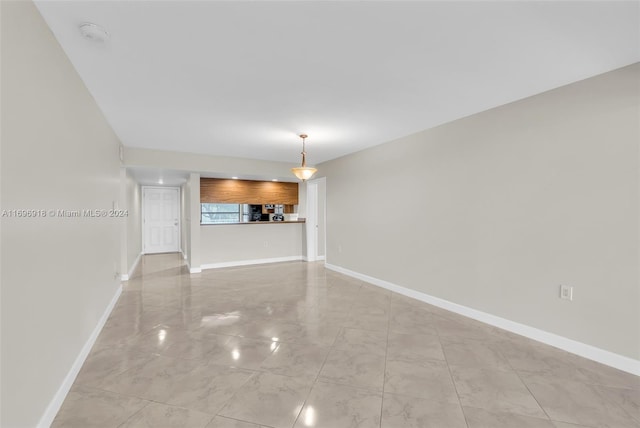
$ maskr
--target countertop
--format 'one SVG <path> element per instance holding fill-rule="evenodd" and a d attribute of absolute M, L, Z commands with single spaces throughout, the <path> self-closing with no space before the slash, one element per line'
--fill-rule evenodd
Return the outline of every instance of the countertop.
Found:
<path fill-rule="evenodd" d="M 281 224 L 302 223 L 306 222 L 305 218 L 293 221 L 261 221 L 239 222 L 230 223 L 208 224 L 201 224 L 201 226 L 216 226 L 237 225 L 261 224 Z"/>

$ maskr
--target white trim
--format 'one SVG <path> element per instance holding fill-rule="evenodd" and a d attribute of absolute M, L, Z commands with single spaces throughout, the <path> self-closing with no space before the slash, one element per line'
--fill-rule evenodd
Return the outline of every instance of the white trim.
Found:
<path fill-rule="evenodd" d="M 188 258 L 185 257 L 185 262 L 190 274 L 197 273 L 201 273 L 202 269 L 201 267 L 197 268 L 195 267 L 192 268 L 189 262 Z"/>
<path fill-rule="evenodd" d="M 309 262 L 317 260 L 318 252 L 318 220 L 319 182 L 316 180 L 309 180 L 306 184 L 306 218 L 305 222 L 306 242 L 306 256 Z"/>
<path fill-rule="evenodd" d="M 187 260 L 187 256 L 183 249 L 181 247 L 179 252 L 181 253 L 184 260 Z"/>
<path fill-rule="evenodd" d="M 122 285 L 119 285 L 112 299 L 106 308 L 93 331 L 79 353 L 70 369 L 59 388 L 47 407 L 44 413 L 41 417 L 37 426 L 39 428 L 46 428 L 50 426 L 61 407 L 67 395 L 95 342 L 119 298 L 122 291 Z"/>
<path fill-rule="evenodd" d="M 201 269 L 212 269 L 230 267 L 250 265 L 283 262 L 294 261 L 298 261 L 303 260 L 303 256 L 289 256 L 283 257 L 261 259 L 245 260 L 226 262 L 222 262 L 209 264 L 205 264 L 201 265 Z"/>
<path fill-rule="evenodd" d="M 134 262 L 131 268 L 127 274 L 122 274 L 121 277 L 121 281 L 128 281 L 131 277 L 137 266 L 143 254 L 144 253 L 140 252 L 134 261 Z"/>
<path fill-rule="evenodd" d="M 323 256 L 318 256 L 317 260 L 325 260 L 327 252 L 327 182 L 326 177 L 322 177 L 317 179 L 318 182 L 324 183 L 324 195 L 322 195 L 324 199 L 323 210 L 324 208 L 323 216 L 324 222 L 323 226 L 323 230 L 324 238 L 323 236 L 324 247 Z M 320 197 L 320 194 L 317 195 Z"/>
<path fill-rule="evenodd" d="M 322 195 L 324 201 L 323 208 L 323 233 L 324 253 L 326 256 L 327 240 L 327 194 L 326 187 L 327 183 L 326 176 L 306 181 L 307 188 L 306 197 L 306 211 L 307 215 L 305 229 L 307 236 L 307 243 L 306 254 L 303 258 L 304 261 L 318 261 L 325 260 L 325 256 L 319 256 L 319 232 L 317 227 L 310 226 L 309 218 L 315 218 L 316 225 L 319 225 L 319 202 Z M 310 210 L 309 186 L 315 186 L 315 210 Z M 315 257 L 309 257 L 313 243 L 310 242 L 308 238 L 310 233 L 310 228 L 315 236 L 315 249 L 314 253 Z M 324 193 L 320 195 L 320 188 L 319 184 L 324 184 Z"/>
<path fill-rule="evenodd" d="M 549 345 L 600 363 L 616 368 L 635 375 L 640 376 L 640 361 L 555 334 L 471 308 L 442 299 L 411 289 L 400 286 L 387 281 L 376 278 L 338 266 L 326 263 L 325 268 L 344 274 L 392 291 L 427 303 L 461 315 L 523 336 Z"/>

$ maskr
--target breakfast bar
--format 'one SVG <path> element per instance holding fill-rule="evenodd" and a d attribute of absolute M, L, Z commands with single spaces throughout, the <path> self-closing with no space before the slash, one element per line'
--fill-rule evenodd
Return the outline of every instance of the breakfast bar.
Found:
<path fill-rule="evenodd" d="M 305 229 L 305 218 L 298 218 L 298 183 L 286 182 L 246 180 L 211 178 L 200 178 L 200 204 L 201 208 L 200 241 L 202 269 L 272 262 L 302 260 Z"/>

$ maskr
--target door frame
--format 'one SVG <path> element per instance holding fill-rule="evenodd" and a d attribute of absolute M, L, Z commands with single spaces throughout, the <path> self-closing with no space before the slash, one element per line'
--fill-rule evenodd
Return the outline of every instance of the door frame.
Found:
<path fill-rule="evenodd" d="M 306 257 L 307 261 L 311 261 L 326 260 L 326 237 L 327 233 L 326 228 L 326 177 L 322 177 L 317 179 L 307 181 L 306 198 L 307 220 L 306 225 L 307 237 L 306 242 L 307 246 L 306 251 Z M 324 205 L 324 211 L 323 216 L 324 222 L 322 231 L 324 235 L 324 256 L 319 256 L 319 238 L 318 240 L 319 233 L 318 229 L 319 221 L 319 203 L 318 203 L 320 195 L 319 190 L 321 181 L 325 184 Z M 311 193 L 315 194 L 315 199 L 313 202 L 309 197 Z M 308 221 L 310 218 L 315 220 L 315 225 L 313 225 Z M 314 237 L 313 244 L 309 238 L 312 233 Z M 310 187 L 314 187 L 314 191 L 310 192 Z M 311 252 L 313 252 L 313 257 L 310 257 Z"/>
<path fill-rule="evenodd" d="M 178 194 L 177 216 L 178 218 L 178 235 L 177 240 L 178 248 L 177 252 L 180 253 L 181 249 L 181 233 L 182 225 L 181 210 L 182 206 L 181 197 L 181 188 L 174 186 L 141 186 L 141 221 L 142 249 L 141 253 L 146 255 L 145 246 L 146 242 L 145 237 L 145 229 L 146 231 L 145 222 L 146 210 L 145 193 L 146 189 L 173 189 L 177 190 Z M 155 252 L 150 254 L 156 254 Z"/>

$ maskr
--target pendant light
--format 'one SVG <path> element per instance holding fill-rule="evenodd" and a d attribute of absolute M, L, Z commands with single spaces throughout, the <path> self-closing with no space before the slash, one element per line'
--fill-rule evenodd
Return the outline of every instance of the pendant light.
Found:
<path fill-rule="evenodd" d="M 312 167 L 307 167 L 306 162 L 305 139 L 309 137 L 305 133 L 298 136 L 302 138 L 303 144 L 303 149 L 301 153 L 302 155 L 302 162 L 301 167 L 292 168 L 291 170 L 297 177 L 303 181 L 310 179 L 317 171 L 317 169 Z"/>

